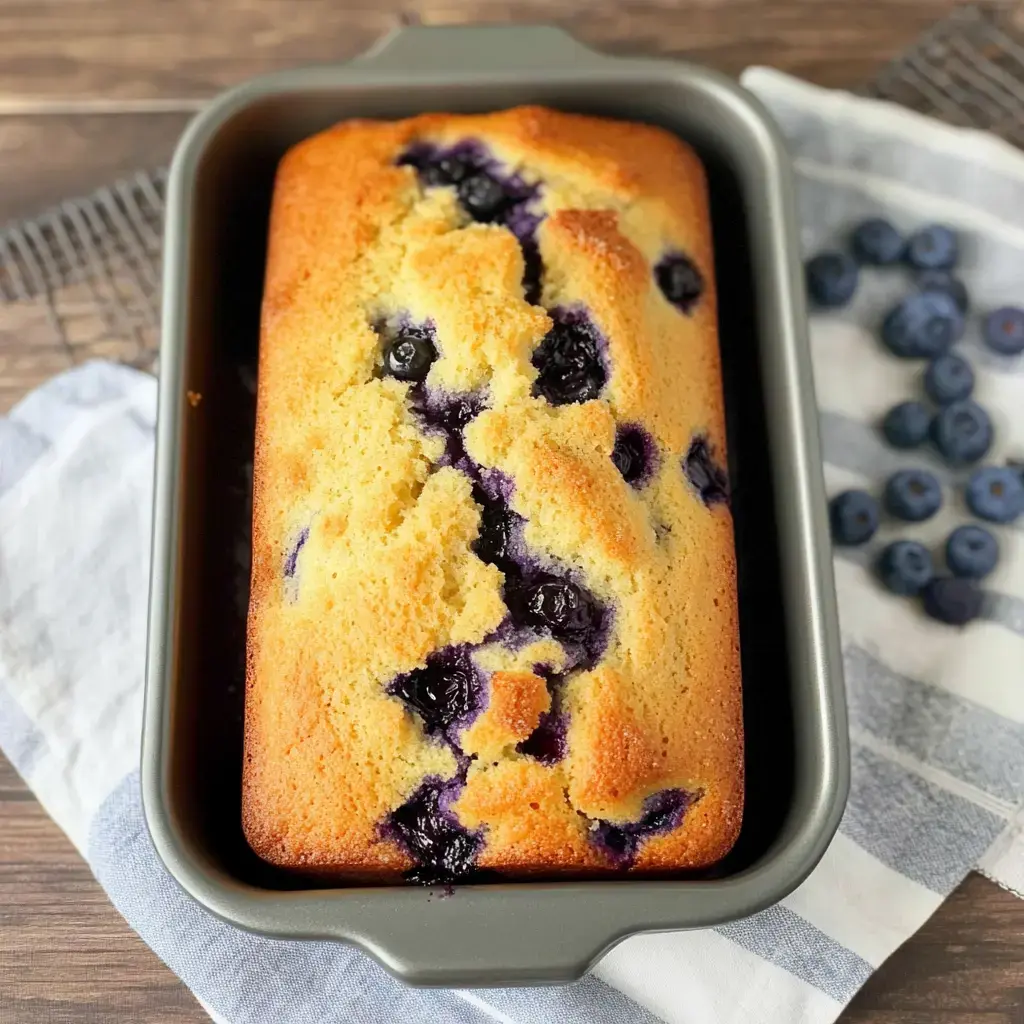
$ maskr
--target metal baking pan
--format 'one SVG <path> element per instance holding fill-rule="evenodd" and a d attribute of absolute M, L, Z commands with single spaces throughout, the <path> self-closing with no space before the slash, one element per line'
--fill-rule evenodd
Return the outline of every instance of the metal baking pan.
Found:
<path fill-rule="evenodd" d="M 778 134 L 756 101 L 728 79 L 682 62 L 607 58 L 547 26 L 400 29 L 366 55 L 347 64 L 284 72 L 248 82 L 219 98 L 193 122 L 178 147 L 169 182 L 153 555 L 142 778 L 146 816 L 156 848 L 174 879 L 208 910 L 243 928 L 281 937 L 333 939 L 356 943 L 408 984 L 466 986 L 566 982 L 578 978 L 609 947 L 632 932 L 706 927 L 754 913 L 786 896 L 816 865 L 838 825 L 848 788 L 848 751 L 833 586 L 790 172 Z M 240 782 L 256 352 L 268 213 L 275 164 L 292 143 L 345 117 L 396 118 L 426 111 L 487 111 L 525 103 L 658 123 L 692 143 L 705 161 L 710 181 L 739 570 L 746 737 L 746 815 L 738 845 L 716 869 L 677 878 L 508 883 L 460 887 L 449 899 L 416 887 L 329 887 L 277 871 L 251 853 L 240 828 Z"/>

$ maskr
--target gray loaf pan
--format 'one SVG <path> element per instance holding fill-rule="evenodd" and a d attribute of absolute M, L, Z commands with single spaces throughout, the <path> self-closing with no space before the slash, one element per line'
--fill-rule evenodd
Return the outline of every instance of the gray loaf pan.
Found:
<path fill-rule="evenodd" d="M 778 133 L 756 101 L 728 79 L 686 63 L 606 57 L 547 27 L 414 28 L 400 30 L 351 63 L 278 73 L 246 83 L 217 99 L 194 120 L 179 145 L 169 182 L 153 554 L 142 775 L 145 815 L 157 850 L 172 877 L 197 901 L 227 922 L 266 935 L 354 942 L 407 984 L 455 987 L 561 983 L 577 979 L 613 944 L 634 932 L 708 927 L 754 913 L 786 896 L 817 864 L 838 825 L 848 788 L 848 754 L 836 615 L 790 172 Z M 291 144 L 343 118 L 399 118 L 425 111 L 488 111 L 527 103 L 661 124 L 696 146 L 710 179 L 739 568 L 746 735 L 746 813 L 739 844 L 715 869 L 677 877 L 493 884 L 459 887 L 450 897 L 418 887 L 340 887 L 287 874 L 260 861 L 247 846 L 239 823 L 256 354 L 268 211 L 276 163 Z"/>

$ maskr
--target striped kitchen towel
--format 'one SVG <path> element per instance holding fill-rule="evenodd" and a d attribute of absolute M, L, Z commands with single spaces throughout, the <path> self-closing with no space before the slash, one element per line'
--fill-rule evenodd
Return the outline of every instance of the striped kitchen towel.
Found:
<path fill-rule="evenodd" d="M 887 595 L 874 583 L 865 557 L 840 557 L 836 562 L 852 726 L 854 787 L 839 833 L 813 876 L 783 903 L 745 921 L 711 931 L 632 937 L 610 952 L 587 979 L 571 987 L 521 990 L 419 991 L 404 988 L 358 951 L 336 944 L 279 942 L 242 933 L 208 916 L 175 886 L 159 864 L 143 824 L 137 774 L 149 542 L 155 390 L 151 377 L 110 363 L 89 363 L 29 394 L 0 427 L 0 746 L 85 857 L 125 918 L 184 980 L 215 1019 L 238 1024 L 400 1023 L 615 1024 L 664 1021 L 670 1024 L 823 1024 L 834 1019 L 875 967 L 920 926 L 974 865 L 1018 892 L 1024 889 L 1024 526 L 998 528 L 1003 562 L 988 582 L 984 617 L 960 632 L 925 620 L 911 602 Z M 850 223 L 870 214 L 886 215 L 904 228 L 936 219 L 962 230 L 965 276 L 977 309 L 1019 300 L 1024 271 L 1024 155 L 987 135 L 945 127 L 903 109 L 806 86 L 772 72 L 752 69 L 744 80 L 775 111 L 796 157 L 805 246 L 810 250 L 840 241 Z M 925 454 L 898 456 L 879 443 L 875 423 L 885 407 L 918 391 L 920 367 L 888 356 L 875 339 L 879 314 L 907 285 L 898 271 L 868 273 L 854 304 L 840 315 L 813 319 L 813 348 L 830 490 L 853 485 L 875 488 L 893 466 L 921 464 L 941 475 L 948 501 L 937 518 L 903 532 L 935 545 L 964 514 L 957 475 Z M 995 460 L 1024 455 L 1024 365 L 989 353 L 971 332 L 962 344 L 979 370 L 978 396 L 997 420 Z M 876 546 L 896 532 L 884 524 Z"/>

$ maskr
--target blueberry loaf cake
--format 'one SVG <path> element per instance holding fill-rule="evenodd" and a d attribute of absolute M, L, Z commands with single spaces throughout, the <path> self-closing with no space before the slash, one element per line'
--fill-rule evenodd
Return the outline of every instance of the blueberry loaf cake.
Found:
<path fill-rule="evenodd" d="M 742 810 L 742 730 L 735 556 L 729 499 L 710 233 L 703 167 L 688 146 L 661 129 L 528 107 L 480 116 L 429 115 L 398 122 L 349 121 L 304 141 L 284 155 L 275 183 L 262 314 L 254 482 L 253 563 L 249 626 L 242 824 L 253 850 L 275 865 L 355 880 L 447 883 L 499 877 L 658 871 L 706 866 L 726 854 L 738 834 Z"/>

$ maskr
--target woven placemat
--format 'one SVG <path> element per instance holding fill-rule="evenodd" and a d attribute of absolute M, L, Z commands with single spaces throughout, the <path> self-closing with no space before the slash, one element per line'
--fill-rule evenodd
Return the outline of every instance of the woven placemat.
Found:
<path fill-rule="evenodd" d="M 143 171 L 85 197 L 69 199 L 30 220 L 15 223 L 0 231 L 0 305 L 19 305 L 35 324 L 42 320 L 51 336 L 40 343 L 62 344 L 73 363 L 99 354 L 145 368 L 153 367 L 158 340 L 162 231 L 167 170 Z M 961 7 L 929 30 L 860 93 L 889 100 L 959 125 L 988 129 L 1024 148 L 1024 33 L 1003 13 L 979 7 Z"/>

